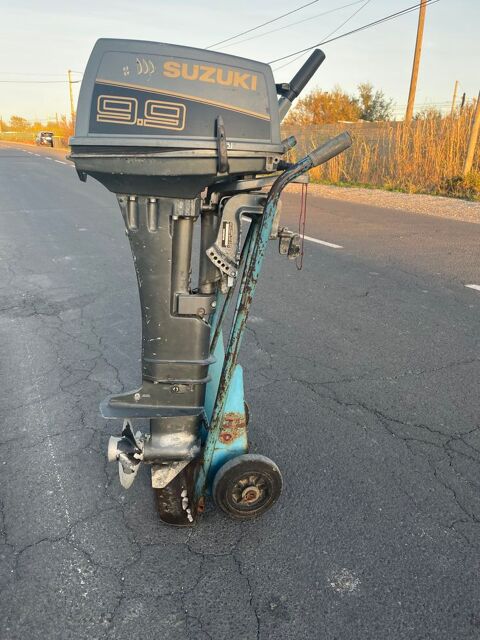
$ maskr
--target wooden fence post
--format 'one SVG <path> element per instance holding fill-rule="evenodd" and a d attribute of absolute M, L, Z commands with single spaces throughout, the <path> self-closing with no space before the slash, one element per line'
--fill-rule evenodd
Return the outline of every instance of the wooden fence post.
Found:
<path fill-rule="evenodd" d="M 476 105 L 472 128 L 470 134 L 465 161 L 463 173 L 464 177 L 470 172 L 473 164 L 474 155 L 480 129 L 480 91 L 477 98 Z"/>
<path fill-rule="evenodd" d="M 451 109 L 450 116 L 453 116 L 455 110 L 457 94 L 459 82 L 457 79 L 455 82 L 453 94 Z"/>

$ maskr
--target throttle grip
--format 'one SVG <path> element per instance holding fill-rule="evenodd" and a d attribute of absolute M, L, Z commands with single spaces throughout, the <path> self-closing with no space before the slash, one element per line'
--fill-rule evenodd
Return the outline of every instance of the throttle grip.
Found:
<path fill-rule="evenodd" d="M 348 132 L 343 132 L 328 141 L 308 154 L 306 157 L 311 161 L 311 168 L 324 163 L 349 148 L 352 144 L 352 138 Z"/>
<path fill-rule="evenodd" d="M 299 95 L 308 83 L 325 59 L 325 53 L 319 49 L 315 49 L 307 60 L 297 72 L 291 82 L 284 85 L 277 85 L 277 92 L 281 95 L 278 103 L 280 120 L 283 120 L 291 107 L 293 102 Z M 281 87 L 280 91 L 278 87 Z"/>
<path fill-rule="evenodd" d="M 325 59 L 326 55 L 322 50 L 316 48 L 295 75 L 289 84 L 289 89 L 284 96 L 291 102 L 296 99 L 308 83 Z"/>

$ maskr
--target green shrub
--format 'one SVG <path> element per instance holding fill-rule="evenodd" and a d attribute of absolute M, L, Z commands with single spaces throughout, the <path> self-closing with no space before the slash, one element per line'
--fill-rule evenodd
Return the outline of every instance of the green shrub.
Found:
<path fill-rule="evenodd" d="M 480 200 L 480 172 L 473 171 L 465 176 L 458 175 L 448 179 L 446 179 L 442 185 L 441 190 L 445 195 L 473 200 Z"/>

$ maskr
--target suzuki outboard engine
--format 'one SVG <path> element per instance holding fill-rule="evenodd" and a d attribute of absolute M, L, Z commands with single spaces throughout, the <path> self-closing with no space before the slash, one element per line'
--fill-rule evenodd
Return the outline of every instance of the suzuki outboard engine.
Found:
<path fill-rule="evenodd" d="M 274 503 L 281 491 L 281 475 L 275 464 L 266 457 L 247 453 L 247 418 L 241 367 L 237 364 L 238 352 L 268 238 L 277 236 L 291 258 L 298 253 L 298 236 L 279 227 L 276 215 L 279 195 L 286 184 L 345 149 L 351 141 L 344 133 L 292 166 L 281 158 L 295 142 L 280 140 L 280 120 L 323 60 L 323 53 L 317 49 L 290 84 L 275 85 L 271 69 L 267 64 L 210 51 L 154 42 L 102 39 L 96 43 L 88 63 L 80 91 L 75 135 L 71 140 L 71 157 L 82 181 L 90 175 L 116 194 L 131 246 L 138 284 L 142 317 L 142 383 L 139 389 L 108 397 L 100 406 L 103 417 L 124 420 L 122 436 L 110 439 L 108 459 L 118 461 L 121 483 L 128 488 L 143 461 L 152 465 L 152 479 L 161 519 L 172 524 L 189 525 L 203 508 L 205 492 L 212 491 L 217 504 L 231 516 L 243 519 L 260 515 Z M 197 283 L 192 283 L 193 233 L 199 220 L 201 233 Z M 228 339 L 224 343 L 222 327 L 238 281 L 237 303 Z M 148 418 L 151 433 L 134 432 L 133 421 Z"/>

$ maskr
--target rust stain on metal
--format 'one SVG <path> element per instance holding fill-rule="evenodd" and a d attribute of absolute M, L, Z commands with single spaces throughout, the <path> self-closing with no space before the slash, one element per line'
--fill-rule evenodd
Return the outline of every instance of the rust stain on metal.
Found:
<path fill-rule="evenodd" d="M 229 444 L 239 437 L 244 434 L 246 427 L 245 413 L 229 412 L 224 415 L 223 423 L 219 437 L 220 441 L 225 444 Z"/>
<path fill-rule="evenodd" d="M 201 496 L 198 501 L 197 508 L 197 513 L 203 513 L 205 509 L 205 497 L 203 496 Z"/>

